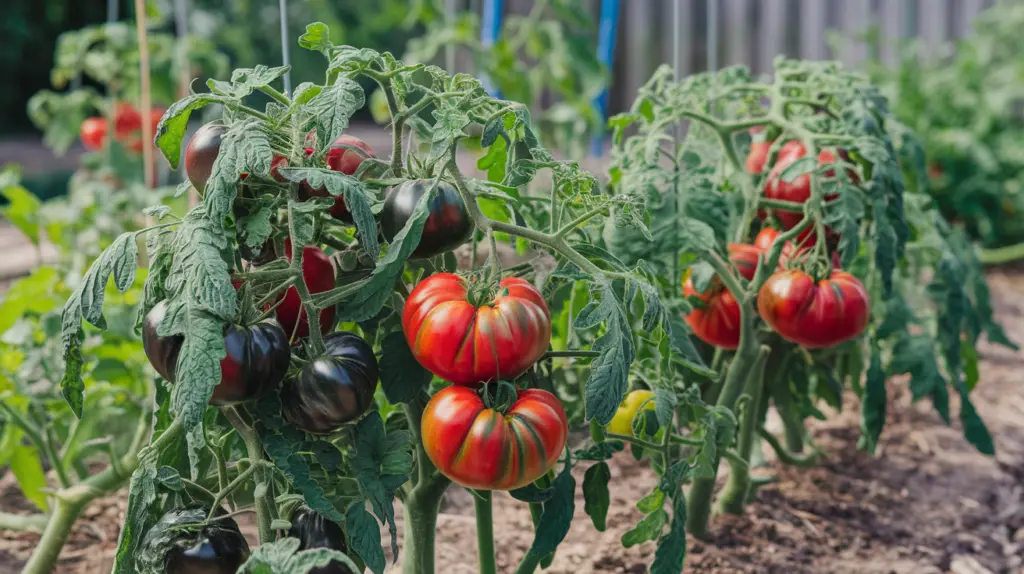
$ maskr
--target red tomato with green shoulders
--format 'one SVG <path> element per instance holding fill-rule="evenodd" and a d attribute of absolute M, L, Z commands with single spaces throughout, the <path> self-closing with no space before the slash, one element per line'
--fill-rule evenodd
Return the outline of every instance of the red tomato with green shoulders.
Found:
<path fill-rule="evenodd" d="M 417 285 L 407 298 L 402 317 L 403 330 L 410 348 L 421 365 L 439 377 L 456 384 L 475 387 L 482 383 L 501 379 L 512 380 L 525 372 L 547 351 L 551 336 L 551 322 L 549 309 L 539 290 L 525 279 L 510 277 L 502 279 L 496 292 L 485 286 L 472 286 L 456 274 L 440 273 L 429 277 Z"/>
<path fill-rule="evenodd" d="M 487 408 L 478 394 L 468 387 L 452 386 L 443 389 L 433 396 L 424 409 L 421 426 L 423 447 L 429 458 L 442 474 L 463 487 L 484 490 L 513 490 L 530 484 L 555 467 L 565 447 L 568 435 L 567 417 L 561 403 L 552 393 L 538 389 L 522 390 L 506 413 Z"/>
<path fill-rule="evenodd" d="M 758 310 L 765 322 L 785 339 L 808 348 L 826 348 L 858 337 L 867 327 L 870 317 L 869 297 L 862 283 L 851 274 L 841 271 L 833 271 L 830 277 L 816 282 L 808 273 L 796 269 L 778 271 L 766 281 L 758 293 Z"/>

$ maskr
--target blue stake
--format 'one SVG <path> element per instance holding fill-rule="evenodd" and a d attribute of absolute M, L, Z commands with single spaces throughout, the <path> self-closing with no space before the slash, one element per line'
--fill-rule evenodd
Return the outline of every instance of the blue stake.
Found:
<path fill-rule="evenodd" d="M 599 61 L 610 71 L 613 63 L 619 17 L 620 0 L 602 0 L 601 7 L 597 53 Z M 607 86 L 594 101 L 594 105 L 598 108 L 600 119 L 600 127 L 592 139 L 591 154 L 600 158 L 603 154 L 604 123 L 607 116 L 608 96 L 609 91 Z"/>
<path fill-rule="evenodd" d="M 481 33 L 481 43 L 485 49 L 492 47 L 500 34 L 503 17 L 503 0 L 485 0 L 483 4 L 483 9 Z M 500 90 L 495 87 L 485 75 L 483 81 L 485 87 L 490 95 L 496 98 L 502 98 Z"/>

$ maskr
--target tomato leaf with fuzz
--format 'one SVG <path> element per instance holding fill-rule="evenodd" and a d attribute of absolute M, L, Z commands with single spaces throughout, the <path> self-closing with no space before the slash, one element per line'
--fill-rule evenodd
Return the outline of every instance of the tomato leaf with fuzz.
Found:
<path fill-rule="evenodd" d="M 13 183 L 13 184 L 0 186 L 0 193 L 6 198 L 8 203 L 0 209 L 0 213 L 12 224 L 20 230 L 33 244 L 38 246 L 40 239 L 40 211 L 42 204 L 38 198 L 28 190 L 20 185 Z"/>
<path fill-rule="evenodd" d="M 351 572 L 357 572 L 361 570 L 350 558 L 340 551 L 322 547 L 300 551 L 300 539 L 288 537 L 279 540 L 263 543 L 253 551 L 249 558 L 239 569 L 239 573 L 266 574 L 306 574 L 315 568 L 322 568 L 335 561 L 342 563 L 349 568 Z"/>
<path fill-rule="evenodd" d="M 135 281 L 138 251 L 135 232 L 128 232 L 120 235 L 92 264 L 78 287 L 67 300 L 62 311 L 61 328 L 62 352 L 65 363 L 65 370 L 61 382 L 62 394 L 76 416 L 81 418 L 84 401 L 84 383 L 81 373 L 84 363 L 81 353 L 81 345 L 84 334 L 81 323 L 83 318 L 100 329 L 106 329 L 106 321 L 102 312 L 106 286 L 112 274 L 116 285 L 123 294 Z"/>
<path fill-rule="evenodd" d="M 583 490 L 586 513 L 590 516 L 595 528 L 602 533 L 606 527 L 606 518 L 610 503 L 610 495 L 608 487 L 608 483 L 611 477 L 607 462 L 601 461 L 588 468 L 584 475 Z"/>
<path fill-rule="evenodd" d="M 362 501 L 349 507 L 344 519 L 347 533 L 353 549 L 363 561 L 370 570 L 376 574 L 383 574 L 386 565 L 386 561 L 381 544 L 380 530 L 377 523 L 366 509 Z"/>
<path fill-rule="evenodd" d="M 578 460 L 596 461 L 602 461 L 610 459 L 615 453 L 624 450 L 624 445 L 618 441 L 610 441 L 591 445 L 591 446 L 585 449 L 580 449 L 573 452 Z"/>
<path fill-rule="evenodd" d="M 527 485 L 518 489 L 510 490 L 509 494 L 517 500 L 530 503 L 537 503 L 546 502 L 550 500 L 554 494 L 554 488 L 549 486 L 542 488 L 538 486 L 538 482 L 550 482 L 545 475 L 535 482 Z"/>
<path fill-rule="evenodd" d="M 47 496 L 44 491 L 47 486 L 45 473 L 40 460 L 40 452 L 33 446 L 17 444 L 14 448 L 7 463 L 18 484 L 24 496 L 44 512 L 48 510 Z"/>
<path fill-rule="evenodd" d="M 307 506 L 331 520 L 340 521 L 345 518 L 326 496 L 322 487 L 311 477 L 309 463 L 299 454 L 304 440 L 302 433 L 291 427 L 283 427 L 280 432 L 269 432 L 261 425 L 257 425 L 265 450 L 276 466 L 285 476 L 295 490 L 302 494 Z"/>
<path fill-rule="evenodd" d="M 363 107 L 365 100 L 364 92 L 361 86 L 353 80 L 344 76 L 339 76 L 332 85 L 326 87 L 309 101 L 306 107 L 311 115 L 316 118 L 316 155 L 320 156 L 349 127 L 349 120 L 353 113 Z"/>
<path fill-rule="evenodd" d="M 342 303 L 339 308 L 338 315 L 341 321 L 352 322 L 364 321 L 376 315 L 390 298 L 394 284 L 403 271 L 406 260 L 418 245 L 429 213 L 428 206 L 432 193 L 424 193 L 418 202 L 405 225 L 392 240 L 385 256 L 381 258 L 368 281 L 351 299 Z"/>
<path fill-rule="evenodd" d="M 360 492 L 371 504 L 380 523 L 387 523 L 391 534 L 393 556 L 397 559 L 398 554 L 397 539 L 397 529 L 394 519 L 393 499 L 395 490 L 408 480 L 408 476 L 412 469 L 412 446 L 410 434 L 406 431 L 395 431 L 385 434 L 384 424 L 378 412 L 372 411 L 359 422 L 356 431 L 356 455 L 350 463 L 359 483 Z"/>
<path fill-rule="evenodd" d="M 568 461 L 564 468 L 555 479 L 552 485 L 554 492 L 552 498 L 543 505 L 543 511 L 535 532 L 535 536 L 528 553 L 534 556 L 543 557 L 553 553 L 564 539 L 570 528 L 575 509 L 575 490 L 576 482 L 571 473 L 571 461 Z"/>
<path fill-rule="evenodd" d="M 379 253 L 379 245 L 377 237 L 377 224 L 373 214 L 370 198 L 359 179 L 334 170 L 319 168 L 289 168 L 278 170 L 282 177 L 293 182 L 306 182 L 312 189 L 325 189 L 333 196 L 343 196 L 346 207 L 355 222 L 361 244 L 367 253 L 376 260 Z"/>
<path fill-rule="evenodd" d="M 623 534 L 621 538 L 621 543 L 626 549 L 642 543 L 656 540 L 660 535 L 665 526 L 669 521 L 669 516 L 663 509 L 659 507 L 645 517 L 632 529 Z"/>
<path fill-rule="evenodd" d="M 451 99 L 445 99 L 440 103 L 439 107 L 432 112 L 436 122 L 432 130 L 432 138 L 430 151 L 427 162 L 434 162 L 440 159 L 454 144 L 458 140 L 466 135 L 463 130 L 471 123 L 468 113 L 462 109 L 461 105 L 458 101 Z"/>
<path fill-rule="evenodd" d="M 888 375 L 910 374 L 910 390 L 915 401 L 925 397 L 930 397 L 934 407 L 946 424 L 950 424 L 948 381 L 942 373 L 938 364 L 935 341 L 927 334 L 911 335 L 905 332 L 893 347 L 892 358 L 888 367 Z"/>
<path fill-rule="evenodd" d="M 685 496 L 681 487 L 681 480 L 675 480 L 669 489 L 673 503 L 673 515 L 668 533 L 659 540 L 654 560 L 650 569 L 651 574 L 676 574 L 682 571 L 687 551 L 686 534 L 687 507 Z M 676 464 L 673 470 L 681 470 L 684 475 L 688 469 L 686 463 L 681 461 Z"/>
<path fill-rule="evenodd" d="M 632 338 L 632 333 L 626 312 L 617 298 L 610 281 L 595 286 L 595 292 L 601 297 L 596 301 L 592 301 L 580 311 L 574 321 L 574 327 L 581 330 L 591 328 L 604 321 L 606 331 L 592 344 L 592 349 L 601 353 L 591 364 L 591 374 L 586 386 L 585 402 L 588 420 L 594 419 L 604 426 L 610 422 L 627 390 L 629 369 L 635 357 L 635 349 Z"/>
<path fill-rule="evenodd" d="M 379 361 L 381 376 L 381 386 L 388 401 L 393 404 L 410 402 L 417 398 L 429 384 L 433 376 L 414 358 L 403 332 L 399 330 L 392 332 L 385 336 L 381 344 L 381 354 Z"/>
<path fill-rule="evenodd" d="M 871 354 L 862 401 L 861 424 L 862 435 L 858 441 L 858 447 L 874 454 L 878 439 L 885 424 L 887 401 L 886 386 L 886 375 L 881 366 L 881 352 L 877 345 L 872 345 Z"/>
<path fill-rule="evenodd" d="M 135 574 L 136 570 L 134 562 L 140 544 L 147 529 L 150 507 L 156 499 L 157 457 L 157 453 L 153 451 L 144 451 L 140 456 L 139 465 L 130 478 L 126 517 L 120 532 L 114 561 L 113 574 Z"/>
<path fill-rule="evenodd" d="M 305 31 L 298 39 L 299 45 L 307 50 L 318 51 L 329 57 L 330 53 L 334 46 L 330 39 L 330 31 L 328 26 L 321 22 L 316 22 L 306 26 Z"/>
<path fill-rule="evenodd" d="M 181 143 L 187 129 L 188 122 L 192 111 L 216 103 L 224 104 L 236 101 L 229 98 L 209 93 L 189 94 L 172 104 L 166 111 L 157 126 L 155 132 L 155 142 L 172 168 L 177 169 L 181 154 Z"/>
<path fill-rule="evenodd" d="M 270 221 L 273 210 L 266 207 L 261 207 L 257 212 L 248 214 L 239 219 L 237 223 L 239 232 L 239 238 L 244 238 L 244 242 L 249 248 L 254 249 L 263 245 L 272 232 L 272 227 Z"/>
<path fill-rule="evenodd" d="M 329 208 L 332 203 L 323 202 L 315 200 L 300 202 L 289 200 L 288 205 L 290 213 L 293 219 L 291 223 L 291 228 L 293 239 L 297 245 L 307 246 L 312 244 L 315 236 L 317 214 L 327 208 Z"/>
<path fill-rule="evenodd" d="M 270 68 L 264 65 L 258 65 L 253 68 L 241 68 L 233 71 L 230 82 L 211 79 L 206 82 L 212 92 L 238 100 L 249 96 L 254 90 L 268 86 L 286 73 L 290 68 L 283 66 Z"/>

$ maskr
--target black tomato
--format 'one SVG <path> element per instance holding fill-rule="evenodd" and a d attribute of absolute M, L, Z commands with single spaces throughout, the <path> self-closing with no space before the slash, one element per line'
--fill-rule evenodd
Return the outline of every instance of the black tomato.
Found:
<path fill-rule="evenodd" d="M 228 127 L 220 124 L 208 123 L 199 128 L 188 143 L 185 152 L 185 167 L 188 178 L 200 195 L 204 194 L 205 186 L 212 172 L 212 168 L 219 151 L 222 138 L 228 132 Z"/>
<path fill-rule="evenodd" d="M 446 182 L 441 182 L 435 194 L 428 203 L 429 216 L 424 226 L 418 247 L 412 254 L 412 258 L 426 258 L 450 251 L 467 242 L 471 236 L 474 228 L 465 205 L 456 189 Z M 435 183 L 431 180 L 412 180 L 404 183 L 396 188 L 386 197 L 381 216 L 381 229 L 385 237 L 390 243 L 406 224 L 423 194 L 428 192 Z"/>
<path fill-rule="evenodd" d="M 139 572 L 158 572 L 162 574 L 234 574 L 249 556 L 249 545 L 233 519 L 222 517 L 226 513 L 220 508 L 216 514 L 219 518 L 204 526 L 197 526 L 206 522 L 207 508 L 191 508 L 173 510 L 167 513 L 147 532 L 138 556 L 137 566 Z M 191 524 L 196 524 L 196 528 L 185 528 Z"/>
<path fill-rule="evenodd" d="M 210 404 L 216 406 L 224 406 L 256 399 L 277 386 L 286 374 L 290 359 L 290 345 L 284 330 L 274 321 L 268 320 L 253 325 L 248 328 L 230 324 L 224 328 L 224 341 L 227 354 L 221 362 L 222 380 L 214 389 Z M 161 301 L 147 314 L 143 327 L 143 342 L 146 355 L 159 374 L 168 381 L 174 382 L 179 352 L 185 339 L 181 335 L 166 337 L 158 335 L 157 329 L 167 310 L 166 301 Z"/>
<path fill-rule="evenodd" d="M 325 548 L 347 553 L 348 548 L 344 531 L 339 524 L 306 507 L 301 507 L 293 515 L 291 519 L 292 526 L 288 533 L 289 537 L 297 538 L 300 542 L 300 551 L 319 548 Z M 326 566 L 311 569 L 308 574 L 354 574 L 348 567 L 337 561 L 333 561 Z"/>
<path fill-rule="evenodd" d="M 347 332 L 334 332 L 324 338 L 326 349 L 325 354 L 306 363 L 296 377 L 286 380 L 281 395 L 284 416 L 293 425 L 308 432 L 316 434 L 327 434 L 358 418 L 367 411 L 372 403 L 379 376 L 378 365 L 371 346 L 357 335 Z"/>

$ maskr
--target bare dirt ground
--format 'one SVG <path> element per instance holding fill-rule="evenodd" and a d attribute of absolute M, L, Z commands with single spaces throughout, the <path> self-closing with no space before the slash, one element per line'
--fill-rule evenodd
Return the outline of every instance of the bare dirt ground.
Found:
<path fill-rule="evenodd" d="M 780 482 L 763 487 L 743 517 L 714 517 L 708 541 L 690 540 L 686 572 L 701 573 L 967 574 L 1024 573 L 1024 388 L 1024 353 L 983 344 L 982 380 L 972 397 L 995 438 L 998 453 L 994 458 L 980 455 L 963 440 L 957 424 L 947 428 L 926 403 L 911 405 L 904 380 L 889 381 L 890 415 L 878 453 L 873 457 L 856 450 L 859 422 L 856 397 L 849 395 L 844 413 L 812 427 L 815 441 L 829 456 L 823 464 L 813 469 L 786 468 L 773 464 L 759 472 L 777 472 Z M 613 497 L 606 532 L 597 532 L 583 512 L 582 494 L 578 490 L 577 519 L 548 572 L 570 574 L 645 572 L 655 553 L 652 543 L 624 550 L 618 540 L 641 516 L 633 505 L 658 482 L 653 473 L 627 455 L 612 460 Z M 109 571 L 125 502 L 123 493 L 92 505 L 74 529 L 57 572 L 92 573 Z M 452 488 L 438 524 L 437 572 L 447 574 L 476 573 L 475 531 L 471 499 L 465 491 Z M 499 571 L 511 572 L 532 541 L 533 531 L 527 506 L 501 493 L 495 500 Z M 996 270 L 989 274 L 1000 319 L 1014 340 L 1024 342 L 1024 270 Z M 0 574 L 16 573 L 38 540 L 38 535 L 0 532 Z M 30 511 L 9 478 L 0 480 L 0 506 L 6 511 Z"/>

